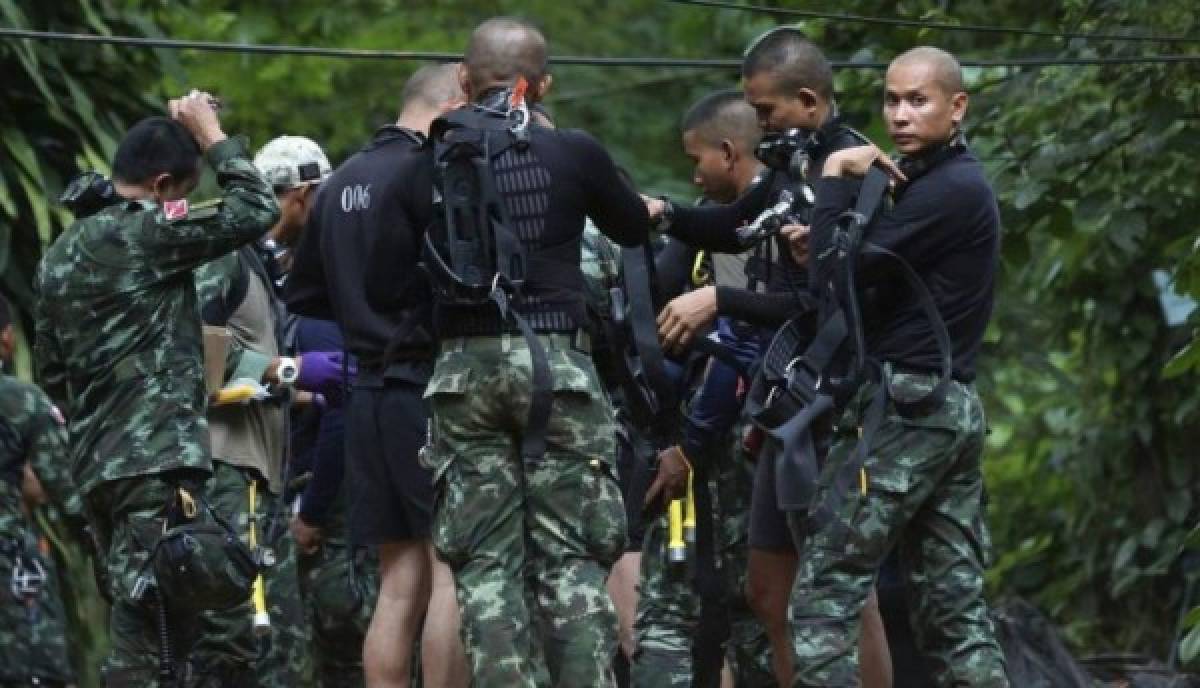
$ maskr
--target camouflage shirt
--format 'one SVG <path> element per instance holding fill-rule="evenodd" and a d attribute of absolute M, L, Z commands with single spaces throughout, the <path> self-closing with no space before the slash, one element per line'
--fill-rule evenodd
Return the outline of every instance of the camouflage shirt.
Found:
<path fill-rule="evenodd" d="M 24 467 L 27 463 L 31 464 L 52 502 L 59 505 L 69 505 L 75 493 L 66 465 L 67 457 L 66 435 L 61 415 L 41 390 L 8 375 L 0 374 L 0 537 L 17 533 L 14 524 L 23 522 L 20 507 L 20 498 Z"/>
<path fill-rule="evenodd" d="M 220 202 L 191 208 L 140 201 L 125 202 L 78 221 L 49 248 L 38 270 L 39 301 L 36 309 L 38 361 L 50 397 L 62 400 L 68 415 L 73 475 L 84 495 L 102 482 L 186 467 L 210 469 L 202 354 L 201 326 L 192 269 L 263 235 L 280 215 L 273 192 L 246 155 L 244 142 L 232 138 L 211 147 L 206 155 L 224 192 Z"/>

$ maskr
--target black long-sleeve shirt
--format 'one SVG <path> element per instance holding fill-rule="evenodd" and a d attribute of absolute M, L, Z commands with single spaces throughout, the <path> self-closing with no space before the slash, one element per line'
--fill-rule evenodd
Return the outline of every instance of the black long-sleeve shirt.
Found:
<path fill-rule="evenodd" d="M 979 161 L 968 150 L 955 153 L 901 189 L 892 206 L 884 209 L 865 235 L 867 240 L 895 252 L 911 264 L 929 290 L 952 339 L 953 377 L 962 381 L 974 380 L 976 358 L 993 308 L 995 279 L 999 254 L 999 214 L 995 198 Z M 863 254 L 856 271 L 860 291 L 873 290 L 873 294 L 863 313 L 868 355 L 913 369 L 935 372 L 940 368 L 940 355 L 929 324 L 916 297 L 893 270 L 887 258 Z M 830 246 L 838 216 L 853 206 L 861 181 L 854 179 L 826 177 L 816 182 L 817 204 L 814 213 L 811 255 L 817 256 Z"/>
<path fill-rule="evenodd" d="M 511 148 L 497 156 L 493 165 L 497 190 L 507 206 L 514 230 L 528 252 L 529 273 L 513 308 L 528 318 L 535 330 L 573 329 L 587 324 L 583 277 L 579 267 L 581 236 L 588 216 L 604 234 L 626 247 L 644 243 L 650 224 L 642 198 L 622 180 L 608 152 L 591 136 L 579 130 L 553 130 L 534 126 L 530 128 L 527 149 Z M 375 290 L 375 275 L 396 270 L 391 255 L 397 242 L 403 243 L 429 226 L 433 219 L 434 155 L 431 147 L 424 148 L 423 155 L 403 160 L 398 173 L 407 180 L 394 221 L 375 247 L 367 276 Z M 439 333 L 456 335 L 489 334 L 504 326 L 492 305 L 464 306 L 436 305 L 436 320 Z M 554 318 L 538 319 L 538 315 L 565 314 L 567 322 L 560 328 Z M 372 292 L 370 299 L 388 299 L 387 293 Z"/>
<path fill-rule="evenodd" d="M 737 228 L 754 219 L 778 198 L 783 189 L 794 191 L 799 183 L 781 171 L 769 170 L 762 181 L 753 185 L 732 203 L 723 205 L 712 204 L 694 207 L 676 207 L 668 233 L 696 247 L 720 253 L 739 253 L 744 250 L 736 234 Z M 725 286 L 716 289 L 718 315 L 732 317 L 754 325 L 776 327 L 790 319 L 811 310 L 806 267 L 797 264 L 791 255 L 787 240 L 779 234 L 771 240 L 777 259 L 765 293 Z M 824 126 L 822 144 L 812 154 L 811 170 L 820 170 L 828 156 L 835 151 L 863 144 L 864 140 L 855 132 L 835 120 Z M 799 213 L 801 223 L 810 221 L 811 206 L 793 206 Z"/>
<path fill-rule="evenodd" d="M 321 186 L 304 233 L 296 249 L 285 293 L 290 312 L 305 316 L 336 321 L 344 333 L 347 350 L 368 366 L 379 359 L 394 337 L 398 342 L 393 351 L 397 358 L 416 360 L 431 358 L 433 349 L 431 294 L 426 280 L 417 268 L 423 225 L 402 224 L 395 219 L 402 214 L 400 204 L 407 200 L 414 161 L 426 159 L 421 136 L 405 129 L 392 126 L 381 128 L 362 150 L 345 162 Z M 365 270 L 379 235 L 387 233 L 391 240 L 390 269 L 372 277 L 383 282 L 374 288 L 394 296 L 384 304 L 368 302 Z"/>

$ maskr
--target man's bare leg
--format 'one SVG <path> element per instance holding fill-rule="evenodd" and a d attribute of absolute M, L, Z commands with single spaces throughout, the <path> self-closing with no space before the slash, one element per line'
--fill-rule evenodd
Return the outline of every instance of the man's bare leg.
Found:
<path fill-rule="evenodd" d="M 432 588 L 422 634 L 422 671 L 423 685 L 427 688 L 466 688 L 469 683 L 469 671 L 460 634 L 460 616 L 452 570 L 447 564 L 439 559 L 431 543 L 427 549 L 432 572 Z"/>
<path fill-rule="evenodd" d="M 371 688 L 409 688 L 412 665 L 412 651 L 416 637 L 430 600 L 431 574 L 428 554 L 429 540 L 407 540 L 402 542 L 379 545 L 381 577 L 378 601 L 365 639 L 363 651 L 364 671 L 367 685 Z"/>
<path fill-rule="evenodd" d="M 637 586 L 640 574 L 641 552 L 631 551 L 625 553 L 614 563 L 607 582 L 608 591 L 616 610 L 618 618 L 618 633 L 619 647 L 626 658 L 632 663 L 635 646 L 633 627 L 636 615 L 638 596 Z"/>
<path fill-rule="evenodd" d="M 860 666 L 860 675 L 863 688 L 891 688 L 893 681 L 893 674 L 889 648 L 879 607 L 876 589 L 872 589 L 861 615 L 859 644 Z"/>
<path fill-rule="evenodd" d="M 763 624 L 770 644 L 772 669 L 780 686 L 790 686 L 793 672 L 793 656 L 792 639 L 787 616 L 792 587 L 798 566 L 797 554 L 790 550 L 769 550 L 750 547 L 749 551 L 746 590 L 747 601 L 753 612 Z"/>

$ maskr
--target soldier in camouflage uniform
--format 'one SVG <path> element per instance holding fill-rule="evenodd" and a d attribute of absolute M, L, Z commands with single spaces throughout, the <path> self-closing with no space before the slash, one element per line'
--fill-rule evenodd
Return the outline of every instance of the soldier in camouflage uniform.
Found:
<path fill-rule="evenodd" d="M 271 550 L 275 562 L 263 572 L 270 627 L 257 634 L 253 625 L 255 610 L 250 600 L 237 609 L 204 614 L 202 636 L 191 656 L 195 670 L 220 679 L 223 686 L 293 686 L 309 675 L 308 630 L 304 622 L 294 542 L 287 529 L 288 512 L 282 496 L 290 385 L 295 384 L 304 403 L 311 403 L 312 395 L 328 388 L 334 397 L 341 378 L 340 352 L 309 352 L 295 360 L 284 356 L 287 314 L 275 289 L 283 274 L 272 253 L 263 246 L 267 242 L 296 236 L 303 227 L 320 181 L 332 173 L 330 164 L 317 144 L 303 137 L 283 136 L 268 143 L 256 156 L 255 164 L 274 188 L 281 207 L 281 218 L 265 239 L 200 267 L 195 273 L 196 289 L 206 324 L 225 327 L 232 336 L 226 378 L 272 384 L 271 397 L 209 408 L 209 420 L 215 474 L 209 486 L 209 500 L 249 545 L 251 528 L 255 531 L 255 545 Z M 297 368 L 295 381 L 282 379 L 278 371 L 292 364 Z M 256 506 L 251 514 L 248 493 L 253 482 Z"/>
<path fill-rule="evenodd" d="M 453 570 L 463 619 L 464 641 L 476 686 L 610 685 L 617 621 L 604 585 L 608 569 L 625 548 L 625 515 L 614 473 L 615 429 L 611 406 L 589 356 L 579 249 L 586 216 L 594 219 L 599 229 L 626 246 L 646 240 L 647 216 L 641 198 L 620 179 L 611 158 L 595 140 L 581 132 L 529 126 L 525 143 L 497 153 L 489 172 L 532 267 L 511 307 L 533 330 L 550 366 L 552 404 L 544 433 L 545 451 L 529 449 L 526 425 L 534 398 L 531 345 L 492 304 L 455 306 L 441 301 L 435 313 L 441 352 L 427 390 L 430 402 L 438 494 L 433 523 L 433 543 Z M 521 78 L 529 85 L 524 97 L 535 103 L 549 90 L 545 40 L 535 28 L 514 19 L 491 19 L 473 32 L 460 75 L 471 102 L 503 105 L 498 99 Z M 432 219 L 432 159 L 425 159 L 404 202 L 413 226 L 427 226 Z M 404 248 L 392 245 L 377 253 L 379 271 L 389 269 Z M 486 134 L 500 145 L 510 133 L 496 129 Z M 471 107 L 470 112 L 486 118 L 488 110 Z"/>
<path fill-rule="evenodd" d="M 297 476 L 289 482 L 289 491 L 295 494 L 291 531 L 295 537 L 302 595 L 309 632 L 314 685 L 320 688 L 361 688 L 365 685 L 363 645 L 379 590 L 379 560 L 374 548 L 357 545 L 350 540 L 349 517 L 349 482 L 346 478 L 345 415 L 343 408 L 310 406 L 293 412 L 292 457 L 289 472 Z M 343 349 L 345 340 L 335 322 L 300 316 L 295 329 L 295 352 Z"/>
<path fill-rule="evenodd" d="M 185 657 L 195 630 L 186 618 L 170 618 L 171 657 L 160 656 L 156 594 L 138 582 L 148 570 L 149 553 L 163 531 L 170 506 L 184 502 L 183 490 L 202 502 L 204 484 L 211 472 L 198 305 L 191 270 L 260 236 L 276 222 L 279 210 L 271 189 L 247 157 L 243 142 L 225 137 L 208 94 L 196 92 L 168 104 L 173 119 L 153 116 L 132 127 L 118 148 L 113 167 L 119 202 L 78 221 L 49 248 L 38 271 L 37 359 L 48 391 L 68 412 L 73 477 L 83 496 L 85 510 L 98 541 L 113 603 L 110 620 L 111 650 L 103 668 L 109 686 L 150 686 L 160 677 L 160 663 Z M 223 189 L 221 201 L 191 209 L 183 199 L 196 185 L 202 150 Z M 200 508 L 192 519 L 203 524 L 211 518 Z"/>
<path fill-rule="evenodd" d="M 753 467 L 741 440 L 746 423 L 738 423 L 740 403 L 735 401 L 739 375 L 722 362 L 711 362 L 684 427 L 681 451 L 701 466 L 696 476 L 706 475 L 705 484 L 696 483 L 697 507 L 708 507 L 696 517 L 708 520 L 696 527 L 708 529 L 689 550 L 687 566 L 668 563 L 667 516 L 660 508 L 647 526 L 643 551 L 641 594 L 636 625 L 638 655 L 633 674 L 635 687 L 717 685 L 720 679 L 721 647 L 738 686 L 769 686 L 775 683 L 770 667 L 765 630 L 747 604 L 745 594 L 748 547 L 748 523 Z M 683 148 L 696 166 L 692 177 L 709 202 L 730 203 L 757 181 L 762 167 L 753 154 L 761 133 L 754 110 L 738 91 L 720 91 L 698 100 L 683 118 Z M 720 289 L 745 286 L 745 256 L 720 254 L 711 257 L 712 272 Z M 722 340 L 733 346 L 748 364 L 758 357 L 757 332 L 739 323 L 736 337 L 730 320 L 720 322 Z M 714 406 L 712 396 L 729 398 Z"/>
<path fill-rule="evenodd" d="M 77 509 L 78 501 L 66 470 L 67 458 L 66 434 L 62 416 L 40 389 L 0 372 L 0 687 L 37 685 L 62 686 L 74 682 L 66 641 L 65 613 L 59 588 L 60 581 L 46 539 L 39 534 L 30 514 L 31 503 L 49 496 L 55 504 Z M 5 329 L 4 303 L 0 300 L 0 330 Z"/>
<path fill-rule="evenodd" d="M 616 466 L 626 508 L 628 542 L 625 551 L 614 564 L 607 582 L 607 587 L 618 617 L 619 656 L 615 658 L 614 668 L 618 685 L 627 685 L 635 648 L 633 626 L 636 612 L 642 541 L 640 497 L 632 497 L 634 481 L 641 478 L 648 452 L 637 453 L 636 430 L 623 403 L 622 394 L 611 368 L 613 363 L 610 345 L 604 335 L 612 316 L 611 289 L 620 285 L 620 248 L 588 221 L 582 238 L 580 267 L 584 278 L 586 301 L 592 321 L 593 361 L 600 379 L 613 403 L 617 424 L 618 442 Z"/>
<path fill-rule="evenodd" d="M 860 177 L 879 164 L 897 181 L 896 198 L 865 231 L 865 238 L 908 262 L 932 292 L 925 301 L 878 253 L 857 255 L 857 289 L 873 293 L 863 355 L 875 370 L 835 421 L 834 442 L 822 468 L 816 497 L 806 519 L 791 514 L 793 531 L 809 533 L 790 606 L 796 656 L 794 687 L 858 686 L 855 644 L 861 611 L 883 560 L 897 548 L 906 577 L 916 638 L 938 686 L 1008 687 L 1004 659 L 996 642 L 983 595 L 983 571 L 990 547 L 983 512 L 982 452 L 985 444 L 985 417 L 973 383 L 976 360 L 993 305 L 999 242 L 999 212 L 982 167 L 960 136 L 968 101 L 958 61 L 940 49 L 924 47 L 908 51 L 891 62 L 885 80 L 884 121 L 903 158 L 895 164 L 873 145 L 835 151 L 824 163 L 813 220 L 813 256 L 831 255 L 835 224 L 854 204 Z M 832 265 L 817 261 L 818 285 L 831 284 Z M 936 309 L 936 318 L 924 314 L 920 300 Z"/>

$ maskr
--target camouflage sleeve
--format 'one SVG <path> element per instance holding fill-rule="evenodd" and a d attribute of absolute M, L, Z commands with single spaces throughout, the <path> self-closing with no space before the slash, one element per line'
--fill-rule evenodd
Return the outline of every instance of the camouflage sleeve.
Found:
<path fill-rule="evenodd" d="M 68 443 L 64 417 L 40 389 L 29 386 L 25 406 L 28 411 L 27 444 L 27 458 L 52 503 L 59 506 L 66 514 L 80 514 L 82 506 L 78 492 L 70 474 Z"/>
<path fill-rule="evenodd" d="M 179 217 L 168 219 L 166 211 L 160 207 L 152 222 L 146 222 L 142 238 L 149 257 L 156 269 L 170 271 L 190 270 L 261 236 L 277 222 L 280 212 L 272 188 L 262 177 L 247 155 L 244 142 L 238 138 L 231 138 L 212 146 L 205 155 L 215 171 L 223 193 L 219 203 L 197 205 Z"/>
<path fill-rule="evenodd" d="M 35 337 L 34 348 L 38 371 L 38 378 L 51 399 L 65 407 L 69 401 L 67 397 L 67 375 L 64 361 L 55 336 L 53 319 L 46 312 L 42 299 L 38 298 L 35 305 Z"/>

